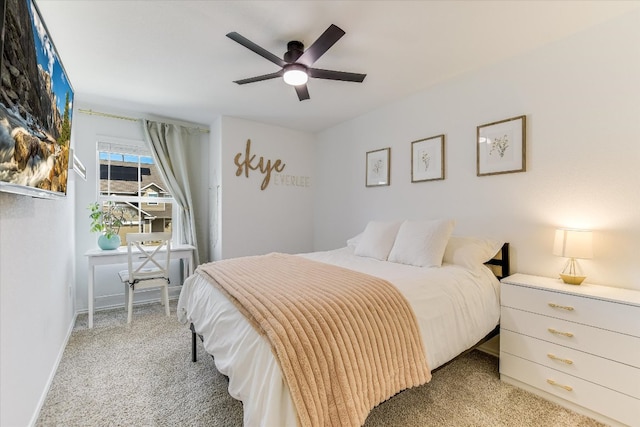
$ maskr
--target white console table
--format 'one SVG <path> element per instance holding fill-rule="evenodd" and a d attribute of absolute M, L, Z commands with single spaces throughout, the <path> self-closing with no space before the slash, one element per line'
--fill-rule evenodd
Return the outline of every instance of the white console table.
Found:
<path fill-rule="evenodd" d="M 104 250 L 97 248 L 87 251 L 85 255 L 88 259 L 88 327 L 93 328 L 94 300 L 95 268 L 98 265 L 103 265 L 126 264 L 128 259 L 127 247 L 124 246 L 114 250 Z M 193 258 L 195 247 L 191 245 L 171 245 L 171 259 L 179 259 L 184 260 L 187 264 L 185 269 L 186 274 L 182 281 L 189 275 L 193 274 L 194 268 L 194 262 Z"/>

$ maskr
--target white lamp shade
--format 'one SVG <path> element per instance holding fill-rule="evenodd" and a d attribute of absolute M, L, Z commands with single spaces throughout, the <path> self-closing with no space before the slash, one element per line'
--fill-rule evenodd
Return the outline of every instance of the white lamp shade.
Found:
<path fill-rule="evenodd" d="M 592 232 L 588 230 L 557 229 L 555 235 L 553 254 L 559 256 L 570 258 L 580 258 L 587 259 L 593 257 L 592 236 Z"/>
<path fill-rule="evenodd" d="M 283 79 L 287 84 L 294 86 L 302 85 L 307 83 L 308 79 L 308 75 L 305 68 L 302 66 L 297 66 L 300 64 L 291 64 L 285 68 Z"/>

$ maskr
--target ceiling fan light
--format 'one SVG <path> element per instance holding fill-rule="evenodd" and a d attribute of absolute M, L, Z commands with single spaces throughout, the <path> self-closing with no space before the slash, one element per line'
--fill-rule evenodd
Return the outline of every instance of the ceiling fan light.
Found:
<path fill-rule="evenodd" d="M 283 75 L 283 78 L 286 83 L 293 86 L 297 86 L 302 85 L 307 83 L 308 79 L 308 75 L 305 67 L 299 64 L 292 64 L 287 66 Z"/>

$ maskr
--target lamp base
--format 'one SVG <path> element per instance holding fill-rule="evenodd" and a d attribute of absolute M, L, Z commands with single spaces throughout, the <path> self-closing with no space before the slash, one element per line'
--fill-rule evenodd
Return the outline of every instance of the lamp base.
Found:
<path fill-rule="evenodd" d="M 580 285 L 586 278 L 586 276 L 579 276 L 567 274 L 560 273 L 559 275 L 561 279 L 562 279 L 564 283 L 572 285 Z"/>

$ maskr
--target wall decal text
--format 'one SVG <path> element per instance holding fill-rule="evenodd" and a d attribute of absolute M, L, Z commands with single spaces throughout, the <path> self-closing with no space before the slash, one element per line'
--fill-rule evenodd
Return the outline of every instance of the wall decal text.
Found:
<path fill-rule="evenodd" d="M 249 177 L 249 170 L 259 170 L 264 176 L 261 186 L 261 190 L 265 190 L 269 184 L 271 178 L 271 174 L 274 170 L 277 172 L 282 172 L 286 166 L 279 158 L 272 164 L 272 160 L 266 160 L 261 156 L 255 166 L 253 163 L 257 155 L 251 155 L 250 149 L 252 140 L 248 139 L 246 145 L 244 155 L 244 159 L 242 159 L 243 152 L 235 154 L 234 162 L 237 167 L 236 176 L 240 176 L 244 173 L 247 178 Z"/>
<path fill-rule="evenodd" d="M 301 176 L 278 174 L 274 174 L 273 179 L 274 177 L 274 184 L 277 185 L 287 186 L 306 187 L 311 187 L 311 182 L 310 184 L 311 178 L 308 176 Z"/>

